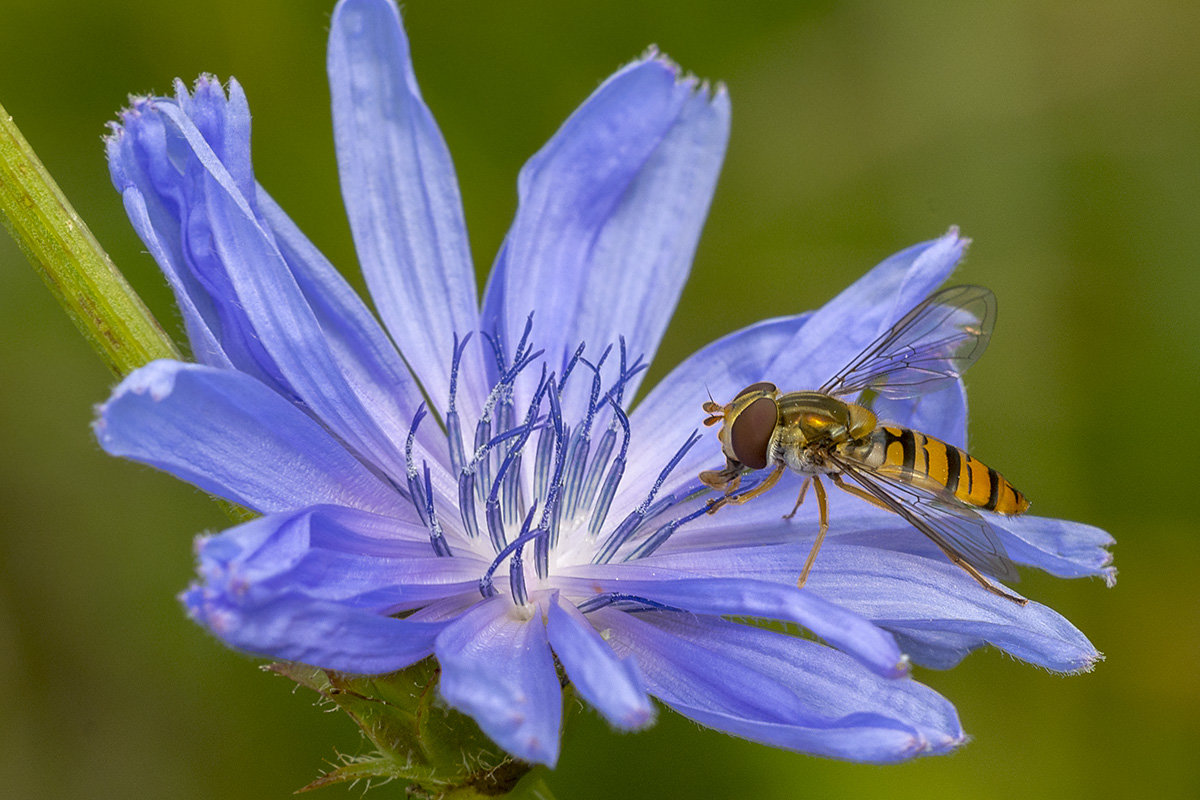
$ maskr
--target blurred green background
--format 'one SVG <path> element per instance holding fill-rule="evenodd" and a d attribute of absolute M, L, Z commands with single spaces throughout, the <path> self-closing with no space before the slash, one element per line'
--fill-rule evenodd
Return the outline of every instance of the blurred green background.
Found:
<path fill-rule="evenodd" d="M 1200 604 L 1196 596 L 1197 398 L 1200 387 L 1200 13 L 1191 2 L 821 3 L 409 1 L 405 10 L 420 81 L 456 159 L 476 260 L 483 275 L 514 211 L 516 170 L 608 73 L 653 42 L 693 73 L 726 83 L 735 109 L 729 154 L 690 283 L 654 367 L 653 380 L 705 342 L 754 320 L 817 307 L 885 255 L 958 225 L 976 241 L 956 278 L 993 287 L 1002 311 L 988 356 L 972 371 L 972 449 L 1032 495 L 1036 512 L 1099 524 L 1118 537 L 1118 587 L 1027 574 L 1021 590 L 1065 613 L 1108 655 L 1092 674 L 1061 678 L 992 652 L 976 653 L 955 670 L 918 675 L 956 702 L 973 742 L 956 755 L 885 768 L 823 761 L 730 739 L 667 714 L 648 733 L 615 735 L 590 711 L 577 716 L 551 784 L 559 797 L 924 797 L 1014 798 L 1193 797 L 1200 788 Z M 174 598 L 192 576 L 191 536 L 227 523 L 205 496 L 151 470 L 104 457 L 88 432 L 92 410 L 114 383 L 6 236 L 0 234 L 0 695 L 0 775 L 8 797 L 268 798 L 289 796 L 338 753 L 359 750 L 352 726 L 188 623 Z M 169 91 L 172 78 L 207 72 L 240 78 L 254 108 L 257 175 L 321 248 L 357 282 L 357 268 L 336 182 L 324 71 L 324 37 L 333 0 L 123 0 L 3 0 L 0 27 L 0 99 L 122 269 L 172 332 L 181 330 L 164 283 L 133 233 L 107 180 L 99 136 L 129 92 Z M 359 796 L 361 789 L 322 789 L 324 797 Z"/>

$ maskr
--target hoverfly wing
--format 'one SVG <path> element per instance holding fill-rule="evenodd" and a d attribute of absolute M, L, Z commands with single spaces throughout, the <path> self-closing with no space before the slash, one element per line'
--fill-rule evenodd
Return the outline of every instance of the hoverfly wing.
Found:
<path fill-rule="evenodd" d="M 954 501 L 929 489 L 901 481 L 838 457 L 837 462 L 847 476 L 889 510 L 897 514 L 924 534 L 949 556 L 961 558 L 982 572 L 1004 581 L 1019 582 L 1019 574 L 998 537 L 982 516 L 969 507 Z"/>
<path fill-rule="evenodd" d="M 993 293 L 985 287 L 963 285 L 946 288 L 932 295 L 909 312 L 820 388 L 820 392 L 836 396 L 851 395 L 867 391 L 892 399 L 910 398 L 943 388 L 961 376 L 980 356 L 988 343 L 994 323 L 996 305 Z"/>

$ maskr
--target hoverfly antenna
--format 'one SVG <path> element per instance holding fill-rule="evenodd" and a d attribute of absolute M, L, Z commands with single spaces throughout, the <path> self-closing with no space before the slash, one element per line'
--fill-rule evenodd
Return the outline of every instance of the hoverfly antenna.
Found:
<path fill-rule="evenodd" d="M 724 407 L 716 402 L 706 384 L 705 389 L 709 399 L 708 401 L 702 404 L 702 409 L 711 415 L 705 419 L 703 423 L 706 427 L 711 427 L 723 419 L 723 415 Z"/>

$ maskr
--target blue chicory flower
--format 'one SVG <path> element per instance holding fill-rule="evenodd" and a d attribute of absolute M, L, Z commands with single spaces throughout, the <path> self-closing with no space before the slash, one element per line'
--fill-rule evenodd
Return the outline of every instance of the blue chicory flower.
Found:
<path fill-rule="evenodd" d="M 782 489 L 739 509 L 706 516 L 698 473 L 721 459 L 716 437 L 696 434 L 700 403 L 766 377 L 790 388 L 814 387 L 947 278 L 967 243 L 954 231 L 889 258 L 818 311 L 759 323 L 712 343 L 681 364 L 631 411 L 631 401 L 681 292 L 716 181 L 728 134 L 730 104 L 723 88 L 710 90 L 652 51 L 609 77 L 520 172 L 518 213 L 479 304 L 456 179 L 445 144 L 417 88 L 399 15 L 391 0 L 341 0 L 332 19 L 328 66 L 343 196 L 368 286 L 385 328 L 255 180 L 250 159 L 248 107 L 240 85 L 201 78 L 190 93 L 134 100 L 107 142 L 111 173 L 131 220 L 176 293 L 197 363 L 156 361 L 129 375 L 99 411 L 96 432 L 106 451 L 155 466 L 263 515 L 198 543 L 200 580 L 182 596 L 190 615 L 233 648 L 350 673 L 384 673 L 436 655 L 443 698 L 519 759 L 553 765 L 558 755 L 562 700 L 555 659 L 579 693 L 618 729 L 639 729 L 655 716 L 651 697 L 704 725 L 778 747 L 846 759 L 885 762 L 952 749 L 965 739 L 952 704 L 908 675 L 908 662 L 946 668 L 986 643 L 1054 671 L 1086 670 L 1099 655 L 1085 637 L 1057 613 L 1034 602 L 1023 608 L 984 591 L 897 518 L 853 498 L 831 500 L 834 526 L 805 590 L 793 585 L 817 525 L 810 510 L 783 521 L 795 494 Z M 1022 516 L 1000 522 L 1012 558 L 1061 576 L 1112 575 L 1103 531 L 1069 522 Z M 961 445 L 966 435 L 962 386 L 889 409 L 889 418 Z M 730 618 L 793 622 L 813 635 L 801 638 Z"/>

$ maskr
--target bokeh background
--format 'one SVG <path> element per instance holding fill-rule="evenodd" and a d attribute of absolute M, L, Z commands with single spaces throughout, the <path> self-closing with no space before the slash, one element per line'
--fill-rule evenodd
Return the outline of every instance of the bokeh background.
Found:
<path fill-rule="evenodd" d="M 1200 12 L 1190 2 L 724 2 L 409 0 L 404 11 L 422 86 L 454 153 L 480 275 L 484 274 L 515 210 L 515 173 L 566 116 L 610 71 L 654 43 L 692 72 L 727 84 L 735 112 L 729 153 L 694 270 L 649 382 L 707 341 L 758 319 L 817 307 L 887 254 L 958 225 L 976 241 L 956 278 L 993 287 L 1002 309 L 989 353 L 971 373 L 972 449 L 1033 496 L 1037 513 L 1097 523 L 1117 536 L 1118 586 L 1027 574 L 1021 590 L 1065 613 L 1108 657 L 1091 674 L 1062 678 L 985 650 L 951 671 L 918 675 L 955 701 L 973 742 L 953 756 L 888 767 L 835 763 L 772 750 L 705 730 L 668 713 L 648 733 L 616 735 L 591 711 L 577 716 L 550 784 L 559 798 L 750 797 L 1030 798 L 1193 797 L 1200 786 L 1200 603 L 1197 599 L 1197 416 L 1200 373 Z M 87 424 L 113 383 L 6 236 L 0 233 L 0 772 L 6 797 L 268 798 L 289 796 L 339 752 L 359 751 L 354 728 L 187 622 L 174 597 L 192 575 L 192 534 L 227 524 L 219 510 L 200 493 L 143 467 L 108 459 L 96 447 Z M 168 91 L 174 76 L 237 75 L 253 104 L 257 175 L 321 248 L 358 283 L 357 267 L 336 184 L 324 68 L 324 37 L 333 0 L 3 0 L 0 17 L 0 98 L 112 256 L 172 332 L 182 330 L 164 283 L 128 225 L 107 177 L 99 136 L 129 92 Z M 321 790 L 327 797 L 358 796 L 362 788 Z"/>

